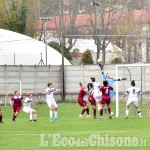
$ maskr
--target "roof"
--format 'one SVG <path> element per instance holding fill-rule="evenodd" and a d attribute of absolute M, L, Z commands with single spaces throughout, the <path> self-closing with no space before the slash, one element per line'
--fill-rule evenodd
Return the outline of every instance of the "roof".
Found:
<path fill-rule="evenodd" d="M 134 10 L 132 16 L 133 17 L 132 20 L 134 20 L 135 24 L 139 24 L 148 23 L 150 22 L 150 10 Z M 94 22 L 95 18 L 95 14 L 91 14 L 91 16 L 88 14 L 78 14 L 80 15 L 76 15 L 75 26 L 75 27 L 79 28 L 77 27 L 87 26 L 91 26 L 91 17 Z M 58 27 L 59 27 L 60 22 L 59 21 L 59 16 L 53 16 L 55 17 L 51 17 L 50 21 L 47 21 L 46 27 L 47 25 L 47 30 L 54 30 Z M 128 17 L 127 13 L 122 13 L 120 18 L 120 12 L 116 12 L 115 14 L 114 12 L 113 18 L 115 22 L 121 21 L 122 22 L 126 22 L 128 18 Z M 69 15 L 65 15 L 63 16 L 64 24 L 65 26 L 69 26 L 70 24 L 70 17 Z M 109 13 L 105 13 L 105 14 L 104 18 L 105 17 L 104 21 L 105 19 L 105 23 L 106 25 L 109 15 Z M 39 21 L 39 24 L 38 29 L 41 29 L 42 27 L 42 21 Z M 101 19 L 99 17 L 99 23 Z"/>
<path fill-rule="evenodd" d="M 42 55 L 42 59 L 45 65 L 46 59 L 46 45 L 41 41 L 36 40 L 32 38 L 18 33 L 2 29 L 0 29 L 0 65 L 5 65 L 3 64 L 12 65 L 21 65 L 19 64 L 26 65 L 38 65 L 41 59 L 41 53 Z M 47 46 L 47 65 L 61 65 L 62 63 L 62 55 L 54 49 L 49 46 Z M 64 64 L 67 65 L 71 65 L 71 64 L 65 57 L 64 59 Z"/>

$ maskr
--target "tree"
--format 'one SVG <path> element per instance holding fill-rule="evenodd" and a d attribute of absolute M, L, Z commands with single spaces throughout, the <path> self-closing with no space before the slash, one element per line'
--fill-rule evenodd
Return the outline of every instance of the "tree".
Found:
<path fill-rule="evenodd" d="M 29 35 L 29 36 L 33 37 L 36 35 L 39 17 L 40 7 L 39 7 L 40 5 L 39 0 L 19 0 L 1 0 L 0 7 L 0 28 L 7 29 L 23 34 Z"/>
<path fill-rule="evenodd" d="M 93 64 L 94 63 L 92 57 L 91 51 L 87 49 L 83 54 L 82 56 L 81 63 L 86 64 Z"/>
<path fill-rule="evenodd" d="M 5 12 L 4 10 L 3 14 L 2 18 L 3 16 L 4 25 L 6 25 L 6 28 L 12 31 L 18 32 L 19 33 L 23 33 L 21 34 L 25 33 L 26 26 L 27 14 L 27 8 L 25 4 L 25 0 L 21 0 L 21 2 L 20 3 L 14 0 L 10 1 L 9 3 L 5 2 L 2 4 L 5 4 Z"/>
<path fill-rule="evenodd" d="M 41 11 L 41 17 L 48 17 L 52 18 L 49 20 L 54 23 L 55 29 L 55 37 L 58 38 L 60 43 L 62 42 L 62 34 L 65 35 L 73 35 L 78 33 L 79 35 L 80 31 L 79 30 L 75 28 L 76 15 L 78 14 L 79 4 L 80 6 L 80 0 L 70 0 L 66 1 L 62 0 L 42 0 L 43 1 Z M 75 44 L 76 40 L 76 39 L 71 36 L 67 37 L 63 36 L 63 45 L 67 45 L 67 49 L 66 49 L 69 54 L 71 49 Z M 41 40 L 43 31 L 41 31 L 39 40 Z M 41 29 L 44 30 L 43 26 Z M 47 27 L 47 32 L 49 32 L 48 29 Z M 66 13 L 67 10 L 67 15 Z M 47 39 L 49 38 L 48 36 Z M 62 22 L 61 20 L 62 18 Z M 62 30 L 63 28 L 63 32 Z M 62 4 L 61 2 L 62 1 Z M 50 37 L 51 39 L 51 36 Z"/>
<path fill-rule="evenodd" d="M 57 42 L 49 42 L 51 43 L 47 44 L 56 50 L 60 53 L 61 53 L 61 45 Z M 70 52 L 69 54 L 68 51 L 66 47 L 64 46 L 63 45 L 64 57 L 70 61 L 71 59 L 72 61 L 72 57 Z"/>

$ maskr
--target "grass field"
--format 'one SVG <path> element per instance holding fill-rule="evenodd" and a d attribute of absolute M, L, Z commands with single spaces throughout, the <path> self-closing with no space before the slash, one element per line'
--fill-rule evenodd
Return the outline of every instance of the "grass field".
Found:
<path fill-rule="evenodd" d="M 0 124 L 0 150 L 40 150 L 38 149 L 44 150 L 49 149 L 62 150 L 69 149 L 74 150 L 79 149 L 96 150 L 94 149 L 117 150 L 150 150 L 150 117 L 143 117 L 141 120 L 137 117 L 131 117 L 127 120 L 123 118 L 125 117 L 115 118 L 115 115 L 111 121 L 108 117 L 108 114 L 104 114 L 104 116 L 102 120 L 90 118 L 85 117 L 81 120 L 78 116 L 80 112 L 81 108 L 76 104 L 71 103 L 69 104 L 65 103 L 63 104 L 59 104 L 59 121 L 57 122 L 54 121 L 52 122 L 49 121 L 49 110 L 46 104 L 39 104 L 38 117 L 38 121 L 34 123 L 30 123 L 28 115 L 27 115 L 21 111 L 15 123 L 11 122 L 12 112 L 12 107 L 1 107 L 3 111 L 3 118 L 4 124 Z M 132 145 L 128 147 L 124 147 L 123 145 L 116 145 L 113 147 L 109 146 L 104 148 L 105 147 L 94 146 L 93 148 L 90 144 L 86 145 L 83 141 L 79 147 L 62 145 L 59 147 L 52 147 L 52 145 L 54 138 L 48 138 L 48 135 L 55 135 L 60 133 L 62 137 L 68 137 L 68 139 L 71 137 L 77 139 L 81 138 L 81 140 L 88 138 L 90 134 L 94 134 L 106 137 L 106 136 L 120 138 L 129 137 L 145 138 L 147 143 L 144 147 L 140 147 L 136 145 Z M 43 136 L 45 138 L 44 142 L 48 141 L 48 145 L 41 146 L 41 140 Z M 90 108 L 90 110 L 92 116 L 92 111 Z M 99 116 L 99 113 L 96 115 Z M 61 138 L 64 139 L 66 138 Z"/>

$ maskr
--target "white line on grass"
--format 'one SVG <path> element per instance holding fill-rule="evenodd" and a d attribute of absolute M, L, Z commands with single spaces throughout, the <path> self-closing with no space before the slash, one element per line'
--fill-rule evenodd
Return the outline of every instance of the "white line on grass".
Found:
<path fill-rule="evenodd" d="M 38 135 L 42 133 L 46 133 L 44 134 L 48 133 L 52 133 L 50 134 L 57 133 L 68 134 L 75 135 L 79 135 L 83 134 L 81 135 L 90 134 L 96 134 L 100 133 L 98 134 L 103 133 L 123 133 L 128 132 L 130 131 L 126 131 L 120 130 L 121 131 L 115 130 L 111 131 L 73 131 L 75 132 L 71 131 L 57 131 L 53 132 L 47 131 L 2 131 L 0 132 L 8 133 L 13 132 L 13 136 L 14 134 L 17 135 Z M 38 134 L 33 134 L 33 133 L 37 133 Z"/>

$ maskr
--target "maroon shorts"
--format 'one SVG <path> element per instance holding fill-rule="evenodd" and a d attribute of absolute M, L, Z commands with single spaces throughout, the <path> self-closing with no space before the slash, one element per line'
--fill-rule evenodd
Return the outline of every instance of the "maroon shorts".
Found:
<path fill-rule="evenodd" d="M 21 109 L 21 106 L 13 105 L 13 108 L 14 112 L 18 112 L 19 113 Z"/>
<path fill-rule="evenodd" d="M 85 107 L 87 104 L 87 102 L 86 101 L 82 99 L 78 99 L 78 103 L 81 107 Z"/>
<path fill-rule="evenodd" d="M 96 105 L 96 102 L 94 98 L 93 99 L 93 95 L 89 95 L 88 99 L 91 104 L 92 105 Z"/>
<path fill-rule="evenodd" d="M 104 105 L 107 104 L 109 105 L 110 103 L 110 98 L 103 98 L 102 96 L 102 100 L 99 102 Z"/>

